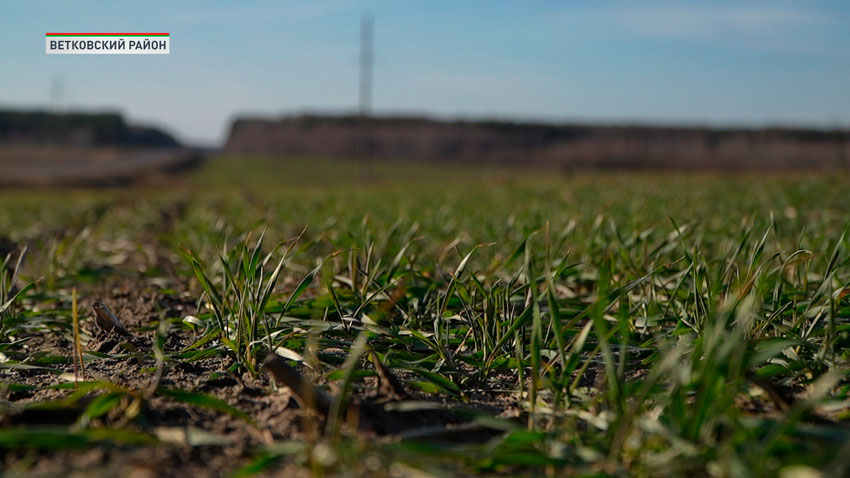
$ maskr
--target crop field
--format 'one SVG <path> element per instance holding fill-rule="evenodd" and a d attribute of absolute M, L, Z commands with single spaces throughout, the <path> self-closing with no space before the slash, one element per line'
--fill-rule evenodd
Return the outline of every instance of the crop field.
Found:
<path fill-rule="evenodd" d="M 137 186 L 94 190 L 0 190 L 0 473 L 4 476 L 363 476 L 376 477 L 513 476 L 830 477 L 850 474 L 850 205 L 847 175 L 577 174 L 426 164 L 374 163 L 368 168 L 344 162 L 223 157 L 186 176 Z"/>

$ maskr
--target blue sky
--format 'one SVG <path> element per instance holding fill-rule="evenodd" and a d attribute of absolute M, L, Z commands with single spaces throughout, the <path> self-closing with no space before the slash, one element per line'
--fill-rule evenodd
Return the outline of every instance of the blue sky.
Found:
<path fill-rule="evenodd" d="M 357 104 L 359 21 L 364 12 L 375 18 L 375 73 L 374 106 L 376 113 L 420 113 L 444 117 L 493 117 L 556 121 L 635 122 L 710 124 L 850 126 L 850 2 L 830 1 L 613 1 L 373 1 L 337 0 L 310 2 L 260 1 L 188 1 L 1 0 L 0 5 L 0 107 L 50 107 L 52 80 L 63 79 L 62 109 L 117 109 L 133 120 L 164 125 L 185 141 L 214 144 L 225 137 L 231 118 L 242 113 L 272 116 L 303 111 L 353 111 Z M 44 55 L 44 33 L 50 31 L 170 31 L 171 55 Z"/>

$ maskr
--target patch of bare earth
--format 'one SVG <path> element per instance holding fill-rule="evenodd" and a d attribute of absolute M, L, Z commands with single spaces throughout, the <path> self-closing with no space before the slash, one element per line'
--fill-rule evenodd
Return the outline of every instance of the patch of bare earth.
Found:
<path fill-rule="evenodd" d="M 91 422 L 92 426 L 114 427 L 153 434 L 166 441 L 153 445 L 103 445 L 92 448 L 64 449 L 57 451 L 15 449 L 4 452 L 2 464 L 7 476 L 127 476 L 140 477 L 227 476 L 250 462 L 262 447 L 275 441 L 305 439 L 307 433 L 314 437 L 322 433 L 326 417 L 308 408 L 288 387 L 274 388 L 266 374 L 254 375 L 229 372 L 233 359 L 222 355 L 191 361 L 166 361 L 158 377 L 156 361 L 152 352 L 157 320 L 168 317 L 181 317 L 195 313 L 196 304 L 188 294 L 166 294 L 141 280 L 122 279 L 80 291 L 80 310 L 90 311 L 81 321 L 85 350 L 100 353 L 100 357 L 86 355 L 85 374 L 87 380 L 103 380 L 136 392 L 145 397 L 141 412 L 131 420 L 122 415 L 128 403 Z M 464 434 L 439 429 L 461 423 L 465 418 L 445 410 L 406 413 L 378 411 L 380 426 L 373 429 L 361 424 L 355 432 L 366 438 L 390 439 L 404 433 L 424 433 L 434 439 L 483 441 L 493 436 L 493 430 L 471 430 Z M 49 366 L 62 374 L 37 368 L 4 370 L 4 382 L 41 387 L 66 383 L 73 374 L 73 342 L 58 332 L 34 336 L 29 343 L 29 353 L 42 352 L 67 358 L 64 362 Z M 100 392 L 94 392 L 74 406 L 57 410 L 12 412 L 0 418 L 0 426 L 31 427 L 48 425 L 69 426 L 75 423 L 89 401 Z M 406 400 L 431 401 L 435 406 L 474 408 L 498 415 L 513 406 L 499 396 L 483 388 L 470 392 L 466 404 L 411 391 Z M 255 424 L 218 411 L 188 405 L 153 392 L 157 387 L 209 394 L 244 412 Z M 7 392 L 5 399 L 14 406 L 69 397 L 73 389 L 40 389 Z M 95 300 L 102 300 L 120 319 L 131 335 L 126 337 L 114 332 L 108 333 L 98 328 L 90 307 Z M 165 352 L 173 354 L 193 344 L 199 338 L 187 329 L 171 327 L 165 342 Z M 364 386 L 355 390 L 353 401 L 367 405 L 384 402 L 377 378 L 368 377 Z M 306 476 L 306 469 L 292 463 L 281 463 L 270 469 L 271 476 Z M 213 445 L 189 445 L 185 433 L 194 431 L 212 434 L 219 442 Z M 332 394 L 334 389 L 327 384 L 315 384 Z"/>

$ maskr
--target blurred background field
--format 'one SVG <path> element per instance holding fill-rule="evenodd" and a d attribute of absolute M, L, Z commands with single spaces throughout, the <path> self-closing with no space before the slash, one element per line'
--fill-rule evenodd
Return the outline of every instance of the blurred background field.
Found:
<path fill-rule="evenodd" d="M 664 475 L 760 476 L 789 472 L 838 477 L 850 467 L 843 451 L 850 439 L 847 428 L 848 255 L 846 177 L 838 174 L 610 173 L 553 174 L 547 170 L 374 162 L 364 177 L 361 164 L 336 160 L 227 156 L 211 158 L 193 172 L 125 187 L 0 190 L 0 229 L 9 268 L 26 248 L 17 286 L 26 288 L 3 314 L 3 366 L 9 404 L 0 433 L 7 470 L 23 476 L 191 471 L 196 474 L 378 476 L 448 476 L 571 473 L 579 476 Z M 351 372 L 351 395 L 365 401 L 374 394 L 375 370 L 355 354 L 359 335 L 401 379 L 408 394 L 428 405 L 477 412 L 476 433 L 457 434 L 450 440 L 422 433 L 442 423 L 432 419 L 423 430 L 396 417 L 391 422 L 417 433 L 420 438 L 376 437 L 344 427 L 316 437 L 292 397 L 276 390 L 259 370 L 259 357 L 276 350 L 333 394 L 341 376 Z M 120 310 L 136 348 L 108 344 L 84 309 L 97 298 Z M 83 357 L 89 379 L 73 395 L 72 288 L 81 296 Z M 252 296 L 270 283 L 271 300 L 263 307 Z M 255 246 L 270 262 L 246 266 Z M 255 333 L 236 325 L 243 319 L 256 324 Z M 294 245 L 285 260 L 277 241 Z M 165 356 L 160 377 L 155 356 Z M 279 259 L 281 276 L 271 271 Z"/>

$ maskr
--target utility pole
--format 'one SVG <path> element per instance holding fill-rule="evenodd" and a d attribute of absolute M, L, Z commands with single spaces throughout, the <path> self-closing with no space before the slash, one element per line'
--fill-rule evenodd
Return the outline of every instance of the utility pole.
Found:
<path fill-rule="evenodd" d="M 371 156 L 372 156 L 370 120 L 372 105 L 373 51 L 373 20 L 371 14 L 366 14 L 361 18 L 360 41 L 359 99 L 359 107 L 356 130 L 356 137 L 357 149 L 356 154 L 360 167 L 360 176 L 365 179 L 370 177 L 372 173 Z"/>
<path fill-rule="evenodd" d="M 361 17 L 360 48 L 360 77 L 359 100 L 359 109 L 360 115 L 365 117 L 370 115 L 372 104 L 372 94 L 373 42 L 373 18 L 368 14 Z"/>

